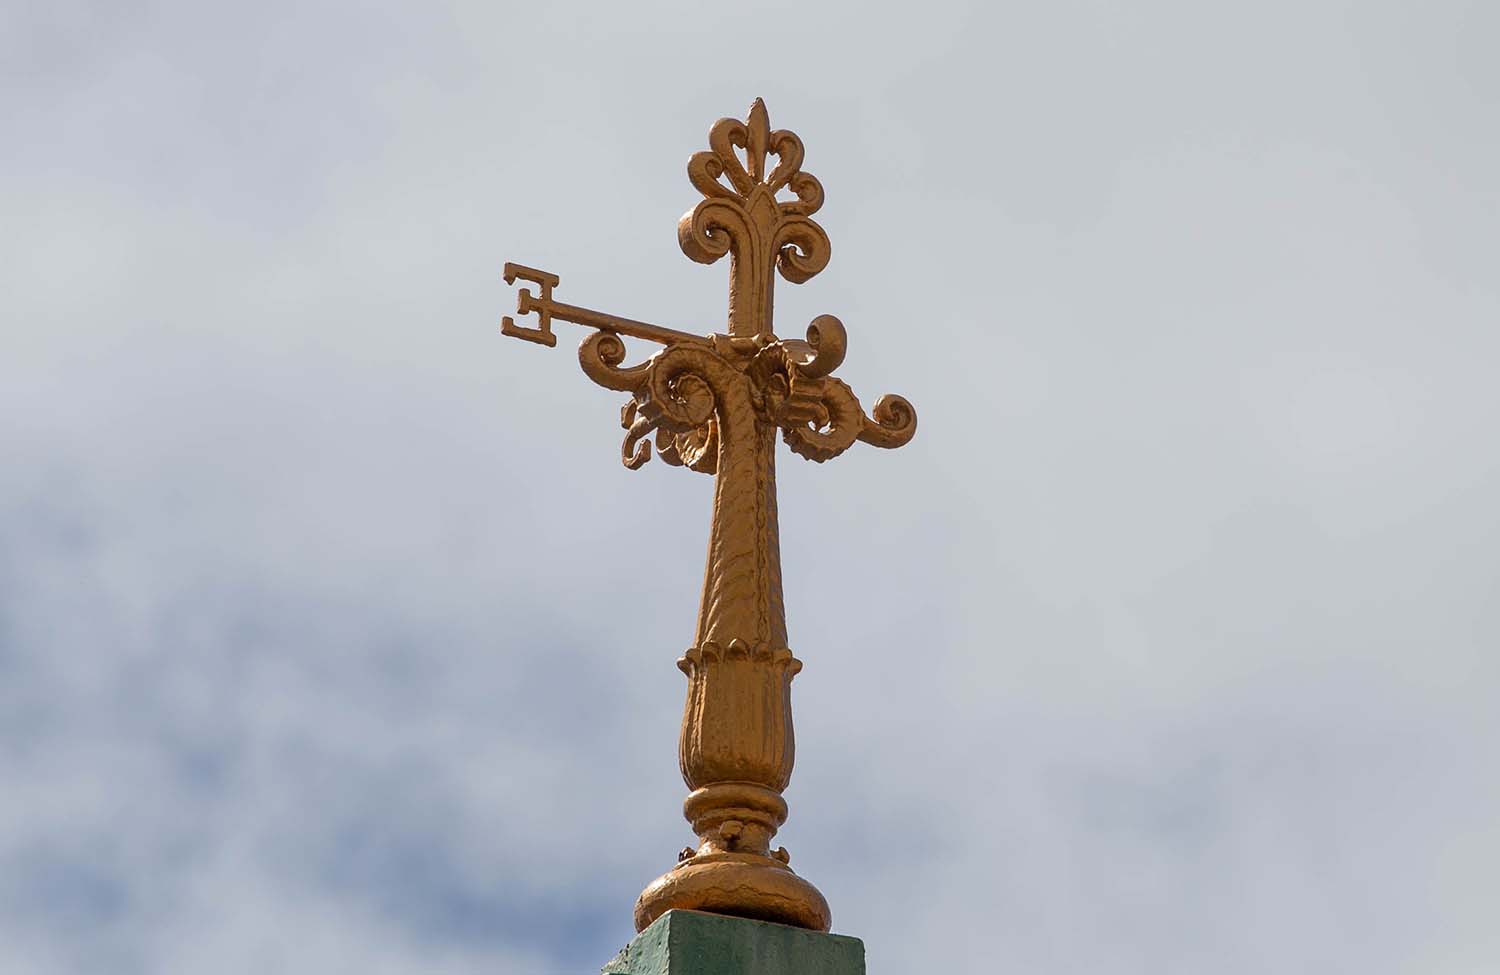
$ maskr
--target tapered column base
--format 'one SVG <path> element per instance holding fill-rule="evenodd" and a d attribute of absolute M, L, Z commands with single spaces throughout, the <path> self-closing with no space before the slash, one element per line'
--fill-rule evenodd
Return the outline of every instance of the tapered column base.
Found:
<path fill-rule="evenodd" d="M 694 855 L 647 886 L 636 902 L 634 916 L 636 930 L 643 931 L 667 910 L 691 910 L 766 921 L 822 932 L 828 931 L 832 920 L 826 899 L 812 884 L 792 872 L 785 864 L 768 856 L 727 852 Z"/>

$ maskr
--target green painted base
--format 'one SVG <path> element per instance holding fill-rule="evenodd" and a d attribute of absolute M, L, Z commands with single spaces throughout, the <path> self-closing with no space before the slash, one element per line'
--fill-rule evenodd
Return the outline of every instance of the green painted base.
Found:
<path fill-rule="evenodd" d="M 665 913 L 631 941 L 614 959 L 602 968 L 603 975 L 865 975 L 864 946 L 858 938 L 821 933 L 778 924 L 692 911 L 675 910 Z"/>

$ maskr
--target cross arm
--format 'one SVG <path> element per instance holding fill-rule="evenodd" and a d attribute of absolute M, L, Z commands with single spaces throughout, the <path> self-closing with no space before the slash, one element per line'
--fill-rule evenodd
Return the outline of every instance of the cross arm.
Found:
<path fill-rule="evenodd" d="M 561 281 L 557 275 L 507 261 L 504 267 L 504 278 L 507 284 L 514 284 L 518 279 L 539 285 L 540 295 L 534 295 L 524 287 L 517 293 L 517 315 L 536 313 L 538 327 L 517 326 L 511 316 L 503 316 L 501 326 L 501 334 L 552 347 L 556 346 L 556 336 L 551 329 L 552 320 L 556 319 L 614 334 L 627 336 L 666 345 L 681 343 L 708 345 L 709 339 L 691 333 L 556 301 L 551 294 Z"/>
<path fill-rule="evenodd" d="M 627 431 L 621 458 L 631 470 L 643 465 L 652 454 L 647 437 L 655 432 L 657 450 L 665 462 L 706 473 L 715 473 L 720 432 L 716 414 L 723 396 L 742 403 L 759 421 L 779 427 L 790 450 L 818 463 L 840 455 L 857 440 L 882 448 L 903 447 L 915 434 L 916 414 L 910 403 L 899 395 L 882 396 L 868 416 L 847 384 L 831 375 L 843 361 L 848 335 L 835 315 L 819 315 L 808 327 L 806 340 L 780 339 L 775 336 L 698 335 L 558 301 L 552 295 L 560 279 L 549 272 L 509 262 L 504 265 L 505 282 L 527 281 L 540 287 L 538 295 L 523 287 L 517 294 L 517 315 L 536 315 L 536 327 L 519 326 L 511 316 L 502 317 L 502 334 L 555 348 L 554 318 L 595 330 L 580 345 L 577 358 L 585 374 L 599 386 L 631 394 L 620 421 Z M 641 364 L 625 366 L 624 336 L 656 343 L 667 347 Z"/>

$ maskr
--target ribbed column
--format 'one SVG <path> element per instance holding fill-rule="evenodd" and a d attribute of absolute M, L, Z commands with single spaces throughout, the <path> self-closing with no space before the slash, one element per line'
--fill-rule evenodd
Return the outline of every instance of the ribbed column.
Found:
<path fill-rule="evenodd" d="M 695 643 L 678 662 L 689 682 L 679 745 L 680 768 L 691 791 L 683 810 L 698 837 L 698 846 L 684 850 L 678 867 L 654 881 L 637 900 L 635 921 L 640 931 L 670 908 L 690 909 L 778 922 L 826 932 L 831 922 L 826 901 L 814 887 L 791 871 L 786 849 L 771 850 L 771 841 L 788 814 L 782 794 L 790 780 L 795 752 L 789 685 L 802 666 L 786 646 L 775 491 L 775 428 L 755 415 L 748 380 L 715 390 L 720 447 L 709 549 Z"/>

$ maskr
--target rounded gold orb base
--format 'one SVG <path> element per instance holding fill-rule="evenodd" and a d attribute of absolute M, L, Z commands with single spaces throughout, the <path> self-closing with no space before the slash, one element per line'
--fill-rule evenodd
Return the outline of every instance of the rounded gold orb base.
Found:
<path fill-rule="evenodd" d="M 763 855 L 736 853 L 714 853 L 692 856 L 647 886 L 636 902 L 633 921 L 640 932 L 668 910 L 683 909 L 769 921 L 822 932 L 830 930 L 831 916 L 827 901 L 815 887 L 778 860 Z"/>

